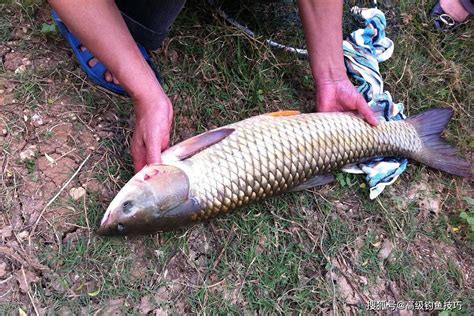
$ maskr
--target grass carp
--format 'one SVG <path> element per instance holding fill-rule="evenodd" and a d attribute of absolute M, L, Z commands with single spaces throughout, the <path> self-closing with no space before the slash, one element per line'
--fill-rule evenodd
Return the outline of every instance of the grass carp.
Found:
<path fill-rule="evenodd" d="M 471 177 L 471 164 L 457 156 L 456 151 L 440 137 L 453 113 L 452 109 L 431 109 L 402 121 L 381 122 L 377 127 L 372 127 L 356 115 L 349 113 L 320 113 L 302 114 L 296 111 L 281 111 L 257 116 L 195 136 L 172 147 L 163 153 L 162 164 L 148 165 L 130 179 L 110 204 L 101 222 L 98 233 L 104 235 L 136 233 L 150 233 L 173 230 L 229 212 L 243 205 L 289 191 L 298 191 L 330 182 L 333 178 L 330 173 L 347 165 L 380 156 L 400 156 L 410 158 L 427 165 L 454 175 Z"/>

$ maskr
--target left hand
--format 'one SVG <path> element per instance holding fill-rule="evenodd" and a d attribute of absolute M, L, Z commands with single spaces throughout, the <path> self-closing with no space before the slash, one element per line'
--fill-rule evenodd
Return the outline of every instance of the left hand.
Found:
<path fill-rule="evenodd" d="M 318 81 L 316 85 L 316 97 L 317 111 L 322 112 L 333 112 L 356 111 L 371 125 L 376 126 L 378 122 L 374 114 L 361 94 L 360 94 L 347 77 L 335 80 L 331 79 Z"/>
<path fill-rule="evenodd" d="M 171 102 L 167 96 L 163 94 L 159 94 L 149 99 L 134 99 L 135 112 L 136 116 L 135 123 L 135 128 L 132 139 L 131 146 L 131 152 L 133 159 L 135 172 L 140 171 L 146 164 L 161 163 L 161 152 L 168 147 L 170 131 L 172 120 L 173 110 Z"/>

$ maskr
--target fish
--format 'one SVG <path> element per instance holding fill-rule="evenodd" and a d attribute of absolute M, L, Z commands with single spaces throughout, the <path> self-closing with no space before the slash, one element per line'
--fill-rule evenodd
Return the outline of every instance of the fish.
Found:
<path fill-rule="evenodd" d="M 297 111 L 282 111 L 258 115 L 190 138 L 164 151 L 162 155 L 162 163 L 147 165 L 127 182 L 108 206 L 97 231 L 101 235 L 149 234 L 180 229 L 230 212 L 240 207 L 276 195 L 291 191 L 295 192 L 330 183 L 334 180 L 333 172 L 346 166 L 376 157 L 399 156 L 409 158 L 431 167 L 453 175 L 464 177 L 472 177 L 470 163 L 458 156 L 455 148 L 448 144 L 441 135 L 453 114 L 453 110 L 448 108 L 428 110 L 405 120 L 381 122 L 375 127 L 371 126 L 358 116 L 351 113 L 301 113 Z"/>

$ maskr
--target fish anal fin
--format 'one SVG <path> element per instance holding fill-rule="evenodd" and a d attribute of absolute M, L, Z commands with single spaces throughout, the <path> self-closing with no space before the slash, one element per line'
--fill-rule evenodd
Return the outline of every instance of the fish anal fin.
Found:
<path fill-rule="evenodd" d="M 265 114 L 266 115 L 275 117 L 279 117 L 290 116 L 297 115 L 301 114 L 301 112 L 296 110 L 281 110 L 283 111 L 278 111 Z"/>
<path fill-rule="evenodd" d="M 318 186 L 324 185 L 335 181 L 335 179 L 334 175 L 330 174 L 324 174 L 320 175 L 317 175 L 310 179 L 294 187 L 290 190 L 290 192 L 294 192 L 301 191 Z"/>
<path fill-rule="evenodd" d="M 171 147 L 165 151 L 162 155 L 162 159 L 163 163 L 180 160 L 184 160 L 213 145 L 221 141 L 230 135 L 235 130 L 232 128 L 223 128 L 214 130 L 192 137 L 177 144 Z"/>

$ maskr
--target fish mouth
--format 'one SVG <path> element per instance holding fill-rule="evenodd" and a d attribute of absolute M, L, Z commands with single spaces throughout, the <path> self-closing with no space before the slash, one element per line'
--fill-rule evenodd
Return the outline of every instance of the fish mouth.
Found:
<path fill-rule="evenodd" d="M 100 226 L 96 231 L 97 234 L 101 236 L 109 236 L 113 235 L 110 229 L 108 229 L 104 227 Z"/>
<path fill-rule="evenodd" d="M 96 234 L 104 236 L 119 235 L 121 234 L 119 230 L 117 229 L 117 225 L 120 225 L 120 223 L 116 224 L 113 224 L 116 222 L 114 214 L 110 208 L 108 208 L 101 221 L 99 226 L 96 230 Z"/>
<path fill-rule="evenodd" d="M 101 222 L 100 226 L 97 228 L 96 232 L 98 235 L 105 236 L 109 236 L 114 235 L 118 232 L 117 231 L 114 226 L 116 226 L 109 223 L 108 218 L 104 221 L 104 218 Z"/>

